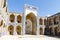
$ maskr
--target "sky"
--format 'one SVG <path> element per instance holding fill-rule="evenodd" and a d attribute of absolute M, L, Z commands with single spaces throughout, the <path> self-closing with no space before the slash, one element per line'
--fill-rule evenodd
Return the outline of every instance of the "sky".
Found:
<path fill-rule="evenodd" d="M 27 4 L 32 5 L 38 7 L 38 14 L 39 16 L 43 16 L 43 17 L 52 15 L 57 13 L 60 12 L 60 0 L 9 0 L 7 1 L 8 5 L 8 11 L 11 12 L 19 12 L 23 13 L 24 11 L 23 12 L 24 8 L 24 4 Z"/>

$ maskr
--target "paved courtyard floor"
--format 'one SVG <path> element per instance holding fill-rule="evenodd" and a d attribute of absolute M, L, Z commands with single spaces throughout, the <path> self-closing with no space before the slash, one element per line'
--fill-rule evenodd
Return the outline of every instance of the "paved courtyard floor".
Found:
<path fill-rule="evenodd" d="M 8 36 L 9 35 L 0 37 L 0 40 L 60 40 L 60 38 L 53 37 L 42 35 L 38 36 L 40 35 L 37 36 L 33 35 L 32 36 L 30 35 L 26 35 L 14 36 L 10 35 Z"/>

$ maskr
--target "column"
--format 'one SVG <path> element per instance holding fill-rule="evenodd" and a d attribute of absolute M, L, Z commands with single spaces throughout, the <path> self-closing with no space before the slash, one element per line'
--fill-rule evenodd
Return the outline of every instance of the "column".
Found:
<path fill-rule="evenodd" d="M 24 12 L 23 14 L 22 22 L 23 30 L 22 28 L 23 32 L 23 35 L 25 35 L 25 17 L 26 19 Z"/>
<path fill-rule="evenodd" d="M 44 35 L 45 28 L 44 21 L 44 17 L 43 19 L 43 33 Z"/>
<path fill-rule="evenodd" d="M 39 35 L 39 19 L 37 15 L 36 20 L 37 18 L 37 35 Z"/>

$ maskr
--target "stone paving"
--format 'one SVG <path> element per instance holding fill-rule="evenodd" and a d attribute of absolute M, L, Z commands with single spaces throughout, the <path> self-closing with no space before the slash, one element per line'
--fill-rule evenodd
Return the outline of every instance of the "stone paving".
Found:
<path fill-rule="evenodd" d="M 42 35 L 39 36 L 38 34 L 38 36 L 32 35 L 33 36 L 29 35 L 24 35 L 16 36 L 10 35 L 8 36 L 9 35 L 0 37 L 0 40 L 60 40 L 60 38 L 53 37 Z"/>

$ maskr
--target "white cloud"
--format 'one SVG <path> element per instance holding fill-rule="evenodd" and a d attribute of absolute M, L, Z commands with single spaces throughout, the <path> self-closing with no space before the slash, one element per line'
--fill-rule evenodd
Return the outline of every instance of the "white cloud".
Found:
<path fill-rule="evenodd" d="M 48 17 L 52 15 L 47 15 L 47 17 Z"/>

